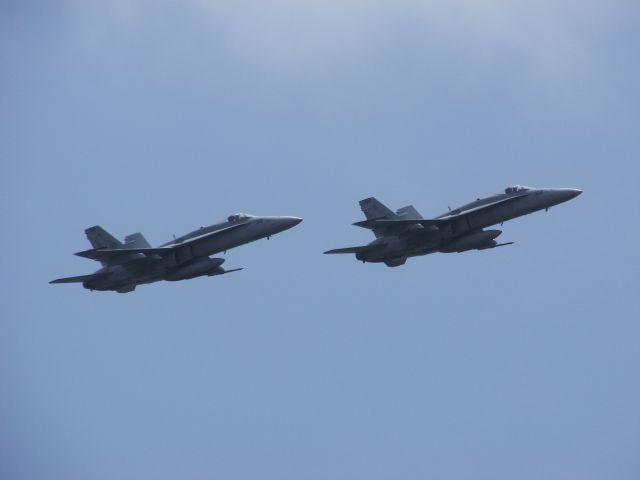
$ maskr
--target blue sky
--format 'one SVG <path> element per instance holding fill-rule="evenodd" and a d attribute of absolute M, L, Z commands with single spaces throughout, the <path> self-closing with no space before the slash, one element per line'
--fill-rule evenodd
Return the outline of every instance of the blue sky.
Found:
<path fill-rule="evenodd" d="M 444 1 L 241 2 L 120 0 L 111 2 L 4 2 L 0 8 L 1 129 L 2 308 L 0 362 L 0 477 L 26 480 L 271 478 L 636 479 L 640 473 L 640 411 L 638 273 L 639 85 L 638 5 L 630 1 L 498 1 L 486 6 L 468 0 Z M 321 254 L 325 249 L 368 243 L 371 233 L 349 225 L 362 218 L 356 201 L 373 194 L 394 209 L 411 203 L 427 217 L 512 184 L 582 188 L 586 193 L 568 204 L 505 224 L 500 239 L 516 245 L 498 250 L 416 258 L 397 270 Z M 70 254 L 88 248 L 82 229 L 98 223 L 118 237 L 141 230 L 153 245 L 237 211 L 302 216 L 305 222 L 279 236 L 230 251 L 225 266 L 246 268 L 233 275 L 143 286 L 131 294 L 92 293 L 74 285 L 48 285 L 50 279 L 91 272 L 97 265 Z"/>

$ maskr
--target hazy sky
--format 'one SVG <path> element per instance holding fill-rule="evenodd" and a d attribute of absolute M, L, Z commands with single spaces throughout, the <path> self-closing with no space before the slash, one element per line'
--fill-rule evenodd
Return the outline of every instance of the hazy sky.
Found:
<path fill-rule="evenodd" d="M 2 313 L 0 323 L 0 478 L 16 480 L 171 479 L 523 479 L 636 480 L 640 475 L 639 221 L 640 139 L 640 8 L 635 1 L 558 0 L 474 2 L 470 0 L 216 1 L 210 0 L 1 2 L 0 8 L 0 189 Z M 500 239 L 516 245 L 495 250 L 420 257 L 395 270 L 345 256 L 322 256 L 324 250 L 367 243 L 373 235 L 350 224 L 363 218 L 356 201 L 373 194 L 394 209 L 411 203 L 427 217 L 516 183 L 538 186 L 583 188 L 584 194 L 570 203 L 505 224 Z M 98 264 L 71 254 L 89 247 L 82 230 L 98 223 L 119 238 L 140 230 L 153 245 L 236 212 L 301 216 L 306 220 L 289 232 L 227 252 L 226 268 L 246 267 L 233 275 L 143 286 L 130 294 L 85 291 L 78 285 L 48 285 L 52 278 L 90 273 Z"/>

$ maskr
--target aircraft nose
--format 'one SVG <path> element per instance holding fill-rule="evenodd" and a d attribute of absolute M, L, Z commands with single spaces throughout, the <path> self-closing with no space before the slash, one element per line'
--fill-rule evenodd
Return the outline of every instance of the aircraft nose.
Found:
<path fill-rule="evenodd" d="M 297 217 L 289 216 L 280 217 L 280 218 L 284 228 L 287 229 L 291 228 L 299 224 L 304 219 Z"/>
<path fill-rule="evenodd" d="M 576 197 L 582 193 L 582 190 L 573 188 L 552 188 L 544 191 L 546 195 L 543 195 L 543 204 L 544 208 L 549 208 L 556 205 L 566 202 Z"/>
<path fill-rule="evenodd" d="M 572 188 L 562 189 L 562 196 L 564 197 L 564 201 L 567 201 L 572 199 L 576 197 L 582 193 L 582 190 Z"/>

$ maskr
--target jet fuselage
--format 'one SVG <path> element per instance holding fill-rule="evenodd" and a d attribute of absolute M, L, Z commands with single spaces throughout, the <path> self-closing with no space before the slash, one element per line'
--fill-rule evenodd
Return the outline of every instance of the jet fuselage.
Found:
<path fill-rule="evenodd" d="M 355 253 L 357 259 L 366 262 L 383 262 L 390 266 L 396 266 L 404 264 L 407 258 L 438 252 L 447 253 L 486 249 L 501 246 L 494 239 L 502 233 L 500 230 L 482 230 L 488 227 L 566 202 L 580 194 L 582 190 L 566 188 L 550 188 L 542 189 L 517 186 L 508 188 L 502 193 L 479 199 L 442 214 L 430 220 L 423 219 L 410 207 L 415 213 L 404 214 L 390 212 L 383 217 L 377 219 L 368 217 L 368 221 L 355 223 L 357 225 L 372 229 L 378 238 L 364 247 L 355 247 L 351 249 L 339 249 L 325 253 Z M 376 201 L 375 198 L 362 201 Z M 388 210 L 380 203 L 381 208 Z"/>
<path fill-rule="evenodd" d="M 56 280 L 50 283 L 69 283 L 82 281 L 84 287 L 91 290 L 113 290 L 123 293 L 134 290 L 137 285 L 163 280 L 172 281 L 184 280 L 206 275 L 211 276 L 227 273 L 236 270 L 224 270 L 221 266 L 224 262 L 224 258 L 209 258 L 209 256 L 264 238 L 268 238 L 300 223 L 302 219 L 288 216 L 255 216 L 242 214 L 228 216 L 227 221 L 200 228 L 155 248 L 151 248 L 145 241 L 143 246 L 120 242 L 97 226 L 87 230 L 87 235 L 95 248 L 76 255 L 101 261 L 104 267 L 90 275 Z M 103 235 L 97 239 L 89 235 Z M 107 243 L 100 243 L 105 238 Z"/>

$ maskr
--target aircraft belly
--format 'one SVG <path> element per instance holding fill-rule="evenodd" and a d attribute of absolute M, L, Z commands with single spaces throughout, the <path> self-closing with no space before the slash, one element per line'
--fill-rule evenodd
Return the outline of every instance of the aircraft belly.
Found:
<path fill-rule="evenodd" d="M 123 287 L 132 286 L 163 280 L 164 272 L 159 263 L 152 265 L 129 267 L 129 268 L 122 266 L 114 271 L 112 275 L 104 278 L 100 278 L 90 281 L 84 283 L 85 288 L 96 290 L 115 290 Z"/>
<path fill-rule="evenodd" d="M 467 215 L 456 219 L 451 222 L 450 227 L 450 235 L 455 236 L 461 235 L 475 228 L 475 224 L 474 219 L 472 215 Z"/>
<path fill-rule="evenodd" d="M 403 255 L 407 257 L 421 256 L 436 251 L 442 242 L 445 235 L 439 230 L 420 230 L 422 231 L 417 231 L 412 235 L 405 237 L 406 245 L 406 249 Z"/>

